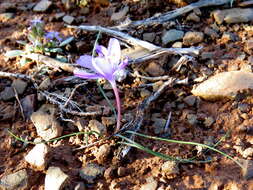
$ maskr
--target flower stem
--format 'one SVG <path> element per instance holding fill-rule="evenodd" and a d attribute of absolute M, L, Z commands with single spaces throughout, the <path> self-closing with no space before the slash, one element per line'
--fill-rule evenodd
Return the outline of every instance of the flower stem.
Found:
<path fill-rule="evenodd" d="M 111 82 L 111 83 L 114 93 L 116 99 L 117 111 L 117 120 L 116 131 L 114 132 L 118 132 L 120 128 L 121 114 L 121 107 L 119 95 L 118 88 L 117 90 L 116 84 L 115 82 Z"/>

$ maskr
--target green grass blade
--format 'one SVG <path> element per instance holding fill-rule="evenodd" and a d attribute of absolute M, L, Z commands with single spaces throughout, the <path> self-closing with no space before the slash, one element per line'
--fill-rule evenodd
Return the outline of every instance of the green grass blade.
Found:
<path fill-rule="evenodd" d="M 218 153 L 230 159 L 236 163 L 236 164 L 242 168 L 243 168 L 242 164 L 229 155 L 215 148 L 208 145 L 203 144 L 194 142 L 187 141 L 183 141 L 177 140 L 168 139 L 157 137 L 146 135 L 132 131 L 126 131 L 126 133 L 134 134 L 135 135 L 150 139 L 156 140 L 163 141 L 171 143 L 183 144 L 190 145 L 199 146 L 209 149 Z"/>

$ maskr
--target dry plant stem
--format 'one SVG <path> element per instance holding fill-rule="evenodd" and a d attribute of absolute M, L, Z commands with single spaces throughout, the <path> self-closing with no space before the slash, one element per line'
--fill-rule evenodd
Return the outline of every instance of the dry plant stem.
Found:
<path fill-rule="evenodd" d="M 15 78 L 19 78 L 29 80 L 31 80 L 31 77 L 23 74 L 16 73 L 12 73 L 0 71 L 0 77 Z"/>
<path fill-rule="evenodd" d="M 123 32 L 111 29 L 100 26 L 81 25 L 79 26 L 67 26 L 70 28 L 79 29 L 83 30 L 96 32 L 99 31 L 117 37 L 130 44 L 136 46 L 140 46 L 151 51 L 150 54 L 158 54 L 156 53 L 163 54 L 161 53 L 177 54 L 181 55 L 184 54 L 194 54 L 198 55 L 199 53 L 200 48 L 199 47 L 197 48 L 194 47 L 190 48 L 162 48 L 151 43 L 135 38 L 126 33 L 123 33 Z"/>
<path fill-rule="evenodd" d="M 25 116 L 24 113 L 23 108 L 19 99 L 18 94 L 15 88 L 13 86 L 14 94 L 15 92 L 15 97 L 19 105 L 21 113 L 23 120 L 25 120 Z"/>
<path fill-rule="evenodd" d="M 201 0 L 199 1 L 191 4 L 181 8 L 171 11 L 165 13 L 157 16 L 156 15 L 152 17 L 142 20 L 130 22 L 130 23 L 119 26 L 114 27 L 121 30 L 128 28 L 128 27 L 147 26 L 151 25 L 160 24 L 164 23 L 170 20 L 182 15 L 191 11 L 194 9 L 203 7 L 214 6 L 223 5 L 230 2 L 232 0 Z"/>
<path fill-rule="evenodd" d="M 65 63 L 49 57 L 48 56 L 40 55 L 42 54 L 30 53 L 32 54 L 27 54 L 21 55 L 24 57 L 32 60 L 37 62 L 41 62 L 52 68 L 59 68 L 65 71 L 69 72 L 73 72 L 74 68 L 72 64 L 68 63 Z"/>

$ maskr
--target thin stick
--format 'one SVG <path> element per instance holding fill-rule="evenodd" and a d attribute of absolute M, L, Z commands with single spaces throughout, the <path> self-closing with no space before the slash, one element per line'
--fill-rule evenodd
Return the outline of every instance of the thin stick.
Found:
<path fill-rule="evenodd" d="M 22 117 L 23 117 L 23 120 L 25 120 L 25 117 L 23 108 L 19 99 L 18 94 L 15 88 L 13 86 L 13 90 L 15 94 L 15 97 L 19 105 Z"/>
<path fill-rule="evenodd" d="M 17 73 L 12 73 L 0 71 L 0 77 L 15 78 L 19 78 L 29 80 L 31 80 L 31 77 L 23 74 Z"/>
<path fill-rule="evenodd" d="M 147 26 L 152 25 L 165 23 L 166 22 L 191 11 L 194 9 L 203 7 L 214 6 L 223 5 L 227 3 L 231 2 L 231 0 L 201 0 L 197 2 L 175 10 L 167 12 L 158 16 L 155 15 L 155 16 L 142 20 L 130 22 L 126 24 L 113 27 L 121 30 L 125 29 L 129 27 Z"/>

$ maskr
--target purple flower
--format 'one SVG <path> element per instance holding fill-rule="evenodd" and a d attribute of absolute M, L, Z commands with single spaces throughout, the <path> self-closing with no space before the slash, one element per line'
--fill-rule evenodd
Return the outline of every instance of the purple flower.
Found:
<path fill-rule="evenodd" d="M 55 39 L 59 41 L 60 43 L 62 41 L 62 37 L 61 39 L 59 32 L 51 31 L 49 32 L 47 32 L 45 36 L 46 39 L 50 40 L 54 40 Z"/>
<path fill-rule="evenodd" d="M 78 69 L 74 70 L 74 75 L 80 77 L 80 78 L 91 79 L 95 79 L 104 78 L 109 81 L 112 86 L 116 99 L 118 113 L 117 116 L 117 124 L 116 131 L 118 131 L 120 127 L 121 112 L 119 95 L 118 90 L 116 86 L 116 81 L 117 73 L 121 72 L 126 66 L 128 62 L 127 59 L 121 61 L 121 52 L 120 45 L 118 40 L 114 38 L 111 38 L 109 42 L 108 48 L 105 47 L 100 45 L 96 46 L 96 51 L 98 55 L 97 57 L 86 55 L 81 56 L 77 61 L 77 64 L 81 65 L 83 67 L 87 68 L 90 72 Z"/>
<path fill-rule="evenodd" d="M 32 26 L 34 26 L 38 24 L 43 24 L 43 21 L 40 19 L 36 19 L 38 18 L 34 19 L 30 21 Z"/>

